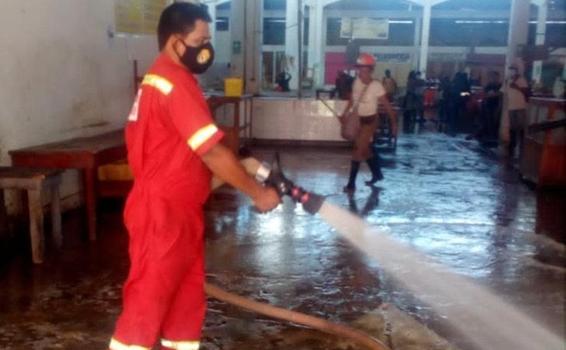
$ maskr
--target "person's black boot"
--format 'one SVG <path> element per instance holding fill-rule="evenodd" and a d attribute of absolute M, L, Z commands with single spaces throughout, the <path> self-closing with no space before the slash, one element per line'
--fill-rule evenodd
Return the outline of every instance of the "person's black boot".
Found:
<path fill-rule="evenodd" d="M 349 178 L 348 183 L 344 189 L 345 192 L 350 192 L 354 191 L 356 187 L 355 186 L 356 179 L 360 166 L 360 162 L 358 161 L 352 161 L 351 164 L 350 174 Z"/>
<path fill-rule="evenodd" d="M 367 159 L 367 163 L 369 167 L 372 174 L 372 176 L 371 180 L 365 182 L 369 186 L 375 185 L 373 184 L 384 179 L 381 169 L 380 163 L 377 155 L 374 156 L 374 157 Z"/>

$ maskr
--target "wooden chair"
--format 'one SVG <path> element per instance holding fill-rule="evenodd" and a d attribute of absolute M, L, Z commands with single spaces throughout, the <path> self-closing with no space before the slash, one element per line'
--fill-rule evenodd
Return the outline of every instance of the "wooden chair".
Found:
<path fill-rule="evenodd" d="M 44 252 L 44 234 L 43 226 L 44 218 L 43 214 L 42 193 L 47 189 L 50 193 L 51 203 L 52 231 L 53 237 L 57 247 L 61 247 L 62 243 L 61 220 L 61 211 L 59 189 L 61 181 L 61 174 L 60 170 L 16 167 L 0 167 L 0 212 L 5 214 L 4 191 L 6 189 L 24 190 L 27 192 L 29 215 L 32 256 L 33 263 L 39 264 L 43 262 Z"/>

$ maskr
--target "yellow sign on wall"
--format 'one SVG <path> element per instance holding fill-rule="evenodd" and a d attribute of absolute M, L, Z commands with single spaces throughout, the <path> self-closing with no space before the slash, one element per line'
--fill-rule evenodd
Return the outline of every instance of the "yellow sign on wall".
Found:
<path fill-rule="evenodd" d="M 160 15 L 167 3 L 167 0 L 115 0 L 115 22 L 116 32 L 122 33 L 139 34 L 155 34 Z"/>

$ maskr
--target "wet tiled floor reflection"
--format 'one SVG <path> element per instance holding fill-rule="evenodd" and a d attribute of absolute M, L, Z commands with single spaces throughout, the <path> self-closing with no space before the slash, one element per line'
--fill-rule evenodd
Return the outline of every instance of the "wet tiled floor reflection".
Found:
<path fill-rule="evenodd" d="M 455 271 L 495 290 L 498 295 L 520 306 L 556 332 L 564 331 L 564 302 L 565 252 L 562 243 L 566 236 L 566 198 L 557 192 L 538 194 L 519 181 L 517 172 L 472 142 L 436 134 L 402 136 L 395 153 L 383 153 L 385 180 L 372 189 L 362 184 L 370 173 L 364 168 L 358 180 L 358 190 L 352 197 L 342 193 L 349 167 L 348 152 L 344 149 L 279 148 L 287 175 L 303 187 L 328 197 L 329 201 L 359 214 L 372 224 L 389 230 L 391 235 L 436 259 Z M 470 346 L 450 331 L 449 322 L 393 283 L 390 277 L 381 271 L 378 263 L 357 252 L 317 216 L 313 217 L 288 202 L 270 214 L 258 214 L 251 208 L 248 200 L 229 189 L 222 189 L 213 195 L 207 207 L 207 260 L 209 280 L 239 294 L 336 321 L 350 323 L 386 303 L 393 305 L 422 322 L 453 343 L 465 349 Z M 120 222 L 121 214 L 116 204 L 103 209 L 101 239 L 93 244 L 80 240 L 81 216 L 71 213 L 65 217 L 65 249 L 60 255 L 50 249 L 44 266 L 31 266 L 25 245 L 8 253 L 0 267 L 0 349 L 104 349 L 120 306 L 120 286 L 127 272 L 126 237 Z M 211 300 L 204 335 L 204 349 L 348 349 L 331 337 L 252 314 Z M 253 149 L 254 156 L 269 160 L 277 148 Z"/>

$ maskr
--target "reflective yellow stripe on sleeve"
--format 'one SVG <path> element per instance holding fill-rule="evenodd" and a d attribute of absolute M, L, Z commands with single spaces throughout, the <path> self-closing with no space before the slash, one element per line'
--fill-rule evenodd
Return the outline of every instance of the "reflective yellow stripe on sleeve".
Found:
<path fill-rule="evenodd" d="M 150 348 L 137 345 L 128 345 L 124 344 L 113 338 L 112 337 L 109 347 L 110 350 L 150 350 Z"/>
<path fill-rule="evenodd" d="M 146 76 L 145 74 L 143 81 L 142 80 L 142 85 L 146 85 L 151 86 L 157 89 L 165 95 L 167 95 L 171 92 L 173 88 L 173 84 L 166 79 L 157 75 L 151 74 L 147 74 Z"/>
<path fill-rule="evenodd" d="M 200 342 L 198 341 L 172 341 L 164 339 L 161 340 L 161 345 L 168 348 L 172 349 L 181 350 L 198 350 L 200 346 Z"/>
<path fill-rule="evenodd" d="M 189 147 L 194 151 L 195 151 L 209 140 L 218 130 L 215 124 L 210 124 L 198 130 L 188 141 Z"/>

